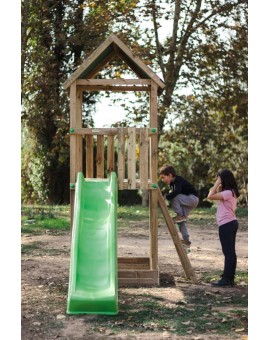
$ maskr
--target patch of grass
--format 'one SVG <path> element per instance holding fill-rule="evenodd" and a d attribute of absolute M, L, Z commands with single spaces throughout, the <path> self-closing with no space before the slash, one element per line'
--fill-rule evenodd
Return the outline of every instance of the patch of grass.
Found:
<path fill-rule="evenodd" d="M 133 205 L 135 206 L 119 206 L 118 209 L 118 219 L 122 220 L 123 221 L 138 221 L 147 220 L 149 217 L 149 209 L 148 207 L 144 207 L 137 205 Z"/>
<path fill-rule="evenodd" d="M 21 254 L 24 255 L 33 254 L 33 252 L 40 249 L 42 244 L 42 242 L 34 242 L 30 244 L 22 244 L 21 247 Z"/>
<path fill-rule="evenodd" d="M 31 234 L 38 235 L 44 233 L 44 230 L 57 231 L 66 231 L 70 230 L 70 222 L 69 218 L 54 218 L 35 216 L 35 219 L 30 220 L 26 219 L 22 219 L 21 233 L 26 234 Z"/>
<path fill-rule="evenodd" d="M 23 205 L 21 214 L 22 216 L 27 218 L 28 219 L 33 219 L 37 217 L 41 218 L 59 218 L 64 217 L 68 218 L 70 215 L 70 206 L 68 205 Z"/>
<path fill-rule="evenodd" d="M 239 217 L 248 217 L 248 208 L 237 208 L 236 211 L 236 216 Z"/>
<path fill-rule="evenodd" d="M 22 207 L 21 227 L 21 231 L 23 234 L 27 233 L 36 235 L 43 234 L 44 230 L 55 231 L 68 231 L 70 228 L 70 206 L 50 206 L 30 205 Z"/>
<path fill-rule="evenodd" d="M 22 244 L 21 247 L 21 254 L 24 255 L 41 256 L 45 255 L 48 256 L 53 256 L 62 255 L 69 252 L 68 250 L 48 248 L 44 248 L 44 243 L 42 242 L 37 242 L 39 241 L 28 244 Z"/>
<path fill-rule="evenodd" d="M 204 272 L 201 277 L 202 281 L 208 283 L 213 282 L 211 281 L 216 281 L 220 279 L 221 272 Z M 235 284 L 241 284 L 248 285 L 248 272 L 246 271 L 236 271 L 235 280 Z"/>

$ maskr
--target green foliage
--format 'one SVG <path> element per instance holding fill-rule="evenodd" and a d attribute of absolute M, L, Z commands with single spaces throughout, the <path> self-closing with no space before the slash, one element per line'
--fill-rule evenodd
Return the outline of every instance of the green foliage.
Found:
<path fill-rule="evenodd" d="M 235 173 L 241 194 L 240 203 L 247 206 L 247 0 L 209 1 L 189 1 L 123 0 L 119 1 L 61 0 L 53 2 L 46 0 L 37 2 L 22 1 L 22 102 L 23 106 L 22 123 L 22 202 L 59 203 L 69 202 L 69 112 L 68 93 L 62 89 L 62 84 L 90 53 L 102 43 L 112 30 L 147 64 L 164 79 L 165 87 L 159 99 L 158 126 L 160 135 L 159 164 L 172 163 L 182 175 L 191 181 L 199 190 L 201 204 L 210 205 L 204 200 L 217 171 L 225 166 Z M 135 102 L 124 100 L 121 104 L 127 111 L 127 119 L 119 124 L 123 126 L 147 126 L 149 121 L 149 105 L 147 95 L 136 92 Z M 93 126 L 92 117 L 98 97 L 96 93 L 84 94 L 83 115 L 83 126 Z M 125 67 L 121 69 L 119 61 L 115 61 L 112 67 L 105 70 L 101 76 L 121 77 L 122 71 L 129 72 Z"/>
<path fill-rule="evenodd" d="M 29 234 L 42 234 L 46 230 L 54 233 L 64 231 L 70 230 L 70 206 L 60 206 L 52 205 L 54 206 L 46 205 L 22 205 L 22 219 L 21 232 Z"/>
<path fill-rule="evenodd" d="M 23 107 L 22 118 L 22 133 L 23 137 L 22 150 L 22 201 L 30 203 L 65 203 L 69 201 L 69 114 L 68 91 L 63 91 L 62 85 L 71 73 L 82 63 L 83 59 L 105 39 L 112 28 L 112 24 L 117 20 L 132 20 L 132 16 L 126 15 L 133 12 L 136 1 L 104 1 L 60 0 L 53 2 L 48 0 L 34 2 L 22 1 L 22 103 Z M 83 117 L 84 127 L 93 125 L 92 114 L 97 100 L 96 93 L 84 94 Z"/>

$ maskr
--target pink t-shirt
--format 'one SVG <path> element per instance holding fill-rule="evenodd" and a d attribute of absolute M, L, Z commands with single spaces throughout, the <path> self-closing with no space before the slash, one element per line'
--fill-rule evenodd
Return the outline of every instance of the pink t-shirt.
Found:
<path fill-rule="evenodd" d="M 233 196 L 232 191 L 230 190 L 225 190 L 221 192 L 219 192 L 223 195 L 223 200 L 220 200 L 218 204 L 217 209 L 216 218 L 218 226 L 225 224 L 232 221 L 237 219 L 236 218 L 235 211 L 237 203 L 237 198 Z"/>

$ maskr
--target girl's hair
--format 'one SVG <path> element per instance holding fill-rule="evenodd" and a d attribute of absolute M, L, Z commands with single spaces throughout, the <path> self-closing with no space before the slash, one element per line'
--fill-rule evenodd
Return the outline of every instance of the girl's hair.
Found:
<path fill-rule="evenodd" d="M 170 174 L 172 174 L 175 178 L 176 176 L 176 172 L 173 166 L 165 164 L 165 165 L 162 166 L 160 170 L 160 175 L 162 174 L 168 176 Z"/>
<path fill-rule="evenodd" d="M 227 190 L 231 190 L 233 194 L 233 196 L 239 197 L 240 195 L 239 191 L 238 190 L 237 184 L 233 174 L 230 170 L 226 169 L 222 169 L 217 175 L 218 176 L 221 178 L 222 191 Z"/>

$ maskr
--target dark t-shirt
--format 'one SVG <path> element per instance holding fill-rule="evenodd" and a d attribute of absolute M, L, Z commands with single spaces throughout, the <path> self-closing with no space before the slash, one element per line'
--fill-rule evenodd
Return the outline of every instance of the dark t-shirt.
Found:
<path fill-rule="evenodd" d="M 177 175 L 174 180 L 174 181 L 171 182 L 170 186 L 172 190 L 172 192 L 166 195 L 166 197 L 169 201 L 170 200 L 175 197 L 179 194 L 189 195 L 192 194 L 198 197 L 198 194 L 196 190 L 192 184 L 191 184 L 186 180 L 182 177 Z"/>

